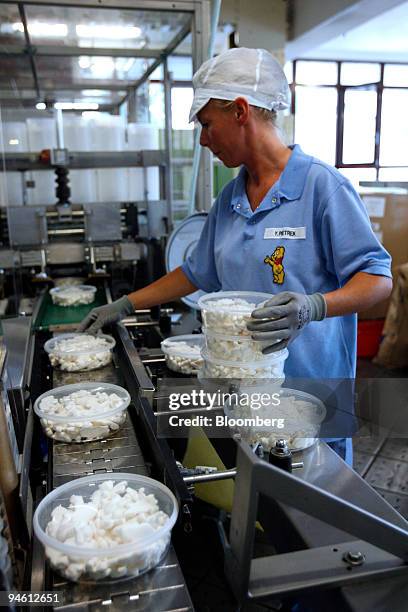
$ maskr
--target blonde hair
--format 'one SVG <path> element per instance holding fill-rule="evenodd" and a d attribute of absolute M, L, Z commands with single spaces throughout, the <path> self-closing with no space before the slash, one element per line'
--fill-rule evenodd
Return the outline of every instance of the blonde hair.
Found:
<path fill-rule="evenodd" d="M 252 105 L 250 105 L 252 110 L 259 119 L 263 121 L 271 124 L 276 127 L 277 125 L 277 112 L 273 110 L 270 110 Z M 218 99 L 212 99 L 214 105 L 218 108 L 227 112 L 233 109 L 235 105 L 235 101 L 231 101 Z"/>

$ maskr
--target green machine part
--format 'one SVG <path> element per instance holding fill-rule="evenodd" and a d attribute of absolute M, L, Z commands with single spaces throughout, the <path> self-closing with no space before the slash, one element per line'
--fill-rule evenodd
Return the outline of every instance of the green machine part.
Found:
<path fill-rule="evenodd" d="M 95 300 L 91 304 L 76 306 L 72 306 L 66 307 L 53 304 L 52 299 L 49 293 L 44 296 L 42 304 L 33 326 L 34 330 L 47 330 L 51 327 L 56 326 L 74 325 L 79 324 L 86 315 L 95 307 L 106 304 L 106 297 L 103 289 L 98 289 L 95 295 Z"/>

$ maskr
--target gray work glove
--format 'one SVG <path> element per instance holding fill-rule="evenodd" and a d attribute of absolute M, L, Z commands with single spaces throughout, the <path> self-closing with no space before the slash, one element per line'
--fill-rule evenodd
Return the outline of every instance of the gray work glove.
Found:
<path fill-rule="evenodd" d="M 291 292 L 281 292 L 268 301 L 262 307 L 252 311 L 251 318 L 247 325 L 248 330 L 252 332 L 252 339 L 267 343 L 262 352 L 266 354 L 283 349 L 297 337 L 305 326 L 312 321 L 318 321 L 324 319 L 327 313 L 327 306 L 324 296 L 319 293 L 308 295 Z"/>
<path fill-rule="evenodd" d="M 123 296 L 123 297 L 109 304 L 92 309 L 78 327 L 78 331 L 81 332 L 95 333 L 104 326 L 118 321 L 127 316 L 134 314 L 134 307 L 127 296 Z"/>

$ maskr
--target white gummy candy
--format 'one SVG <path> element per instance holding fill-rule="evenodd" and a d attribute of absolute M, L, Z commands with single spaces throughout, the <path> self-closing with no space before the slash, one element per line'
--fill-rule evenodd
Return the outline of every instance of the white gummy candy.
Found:
<path fill-rule="evenodd" d="M 201 356 L 201 349 L 200 345 L 194 344 L 189 344 L 183 341 L 178 341 L 172 342 L 168 338 L 165 345 L 165 353 L 167 366 L 174 371 L 186 374 L 196 374 L 203 364 L 203 360 Z"/>
<path fill-rule="evenodd" d="M 239 298 L 221 298 L 217 300 L 212 300 L 209 304 L 211 309 L 202 308 L 202 314 L 204 325 L 208 328 L 221 334 L 237 336 L 239 335 L 250 336 L 250 332 L 247 330 L 246 323 L 250 320 L 252 311 L 259 307 L 255 303 L 251 303 Z"/>
<path fill-rule="evenodd" d="M 158 499 L 152 494 L 146 494 L 143 488 L 137 491 L 128 486 L 126 481 L 114 485 L 113 481 L 104 481 L 91 496 L 89 502 L 84 502 L 81 496 L 71 495 L 69 508 L 58 506 L 51 512 L 51 519 L 48 523 L 45 530 L 47 534 L 63 543 L 78 547 L 78 556 L 67 555 L 49 546 L 46 547 L 46 554 L 52 567 L 70 580 L 97 580 L 135 575 L 157 565 L 169 545 L 170 533 L 147 546 L 137 545 L 140 539 L 153 534 L 165 525 L 169 516 L 159 509 Z M 97 551 L 135 542 L 132 552 L 119 556 L 110 556 L 107 549 L 100 556 Z M 80 558 L 80 547 L 95 549 L 95 556 Z"/>
<path fill-rule="evenodd" d="M 95 297 L 95 292 L 91 290 L 85 290 L 80 287 L 76 286 L 69 285 L 63 287 L 58 291 L 51 293 L 52 300 L 54 304 L 61 306 L 75 306 L 80 305 L 89 304 L 93 302 Z"/>
<path fill-rule="evenodd" d="M 118 408 L 122 403 L 122 399 L 115 393 L 100 392 L 92 393 L 87 390 L 80 390 L 59 398 L 49 395 L 42 399 L 39 405 L 40 410 L 47 416 L 41 418 L 42 425 L 47 436 L 56 440 L 67 442 L 81 442 L 102 439 L 119 429 L 126 419 L 126 410 L 120 411 L 108 417 L 100 417 L 96 418 L 92 415 Z M 53 420 L 53 416 L 65 417 L 70 420 L 66 423 Z M 80 417 L 81 421 L 75 421 L 75 417 Z"/>
<path fill-rule="evenodd" d="M 111 362 L 112 356 L 109 342 L 104 338 L 99 338 L 94 336 L 78 334 L 78 335 L 68 338 L 55 339 L 55 347 L 49 354 L 51 365 L 65 371 L 87 371 L 99 368 L 106 365 Z"/>

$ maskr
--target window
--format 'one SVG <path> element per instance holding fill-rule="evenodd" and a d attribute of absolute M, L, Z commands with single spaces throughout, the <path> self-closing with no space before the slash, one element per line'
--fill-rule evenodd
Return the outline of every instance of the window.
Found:
<path fill-rule="evenodd" d="M 295 141 L 299 143 L 307 152 L 331 164 L 335 164 L 336 133 L 337 93 L 335 88 L 323 88 L 298 86 L 296 89 L 296 104 Z"/>
<path fill-rule="evenodd" d="M 296 63 L 296 84 L 313 85 L 335 85 L 337 82 L 337 64 L 334 62 L 299 61 L 298 61 Z"/>
<path fill-rule="evenodd" d="M 383 90 L 382 107 L 380 165 L 385 166 L 391 166 L 408 165 L 408 118 L 407 114 L 408 104 L 408 88 L 406 89 L 387 89 Z"/>
<path fill-rule="evenodd" d="M 353 62 L 343 62 L 341 65 L 341 74 L 340 85 L 361 85 L 379 82 L 381 77 L 381 73 L 380 64 L 373 63 Z"/>
<path fill-rule="evenodd" d="M 285 65 L 286 74 L 293 77 L 294 140 L 309 153 L 335 166 L 357 186 L 359 181 L 408 181 L 408 112 L 408 64 L 369 62 L 349 62 L 301 59 Z"/>
<path fill-rule="evenodd" d="M 377 106 L 377 93 L 374 91 L 347 89 L 344 98 L 344 122 L 343 145 L 343 164 L 369 163 L 374 163 L 375 147 L 376 114 Z"/>

